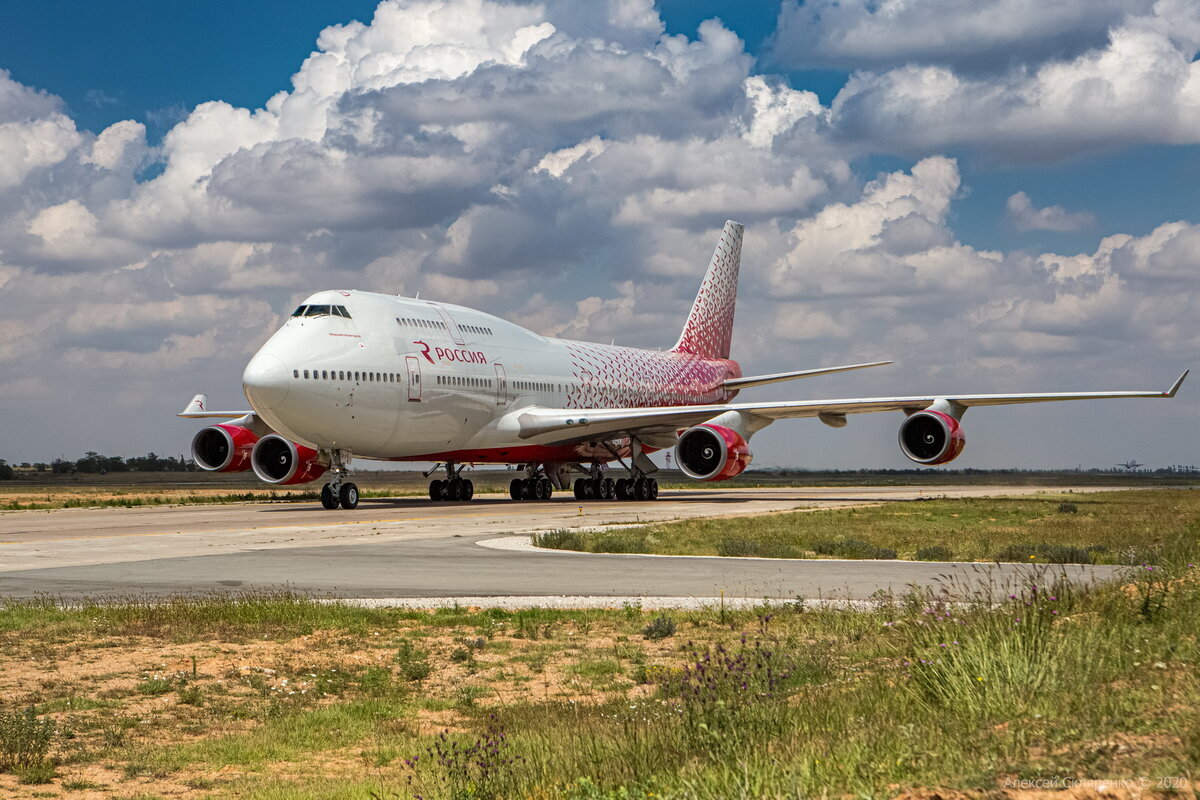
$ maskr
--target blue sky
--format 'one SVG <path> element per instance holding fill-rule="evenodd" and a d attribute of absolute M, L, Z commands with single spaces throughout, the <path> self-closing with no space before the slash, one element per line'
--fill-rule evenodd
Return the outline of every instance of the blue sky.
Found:
<path fill-rule="evenodd" d="M 968 7 L 946 0 L 749 3 L 629 0 L 532 4 L 461 0 L 123 3 L 108 6 L 51 0 L 0 11 L 0 192 L 0 332 L 11 331 L 0 364 L 12 367 L 0 401 L 43 407 L 5 458 L 22 460 L 81 450 L 171 450 L 180 430 L 165 418 L 182 402 L 159 386 L 205 389 L 236 404 L 239 368 L 295 298 L 329 284 L 438 296 L 497 312 L 548 333 L 654 346 L 671 337 L 724 217 L 749 224 L 740 317 L 735 343 L 749 372 L 889 356 L 907 364 L 900 376 L 856 376 L 803 387 L 804 396 L 945 389 L 1020 390 L 1157 385 L 1196 359 L 1197 334 L 1188 314 L 1198 296 L 1200 148 L 1200 12 L 1184 2 L 991 0 Z M 1042 465 L 1123 459 L 1186 461 L 1197 446 L 1197 406 L 1182 403 L 1187 433 L 1143 449 L 1163 419 L 1156 409 L 1109 447 L 1094 437 L 1095 427 L 1120 428 L 1125 411 L 1050 412 L 1014 417 L 1064 444 L 1030 453 L 993 426 L 967 453 L 968 466 Z M 764 445 L 760 461 L 783 463 L 821 442 L 803 466 L 904 465 L 877 443 L 890 421 L 835 434 L 794 425 Z M 114 425 L 102 432 L 71 420 L 83 384 L 112 399 Z"/>

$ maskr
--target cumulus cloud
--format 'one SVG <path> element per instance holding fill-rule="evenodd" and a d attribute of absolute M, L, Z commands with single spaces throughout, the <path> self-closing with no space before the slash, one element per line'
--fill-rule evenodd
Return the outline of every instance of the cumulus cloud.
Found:
<path fill-rule="evenodd" d="M 1036 208 L 1027 194 L 1022 190 L 1010 196 L 1005 204 L 1009 222 L 1017 229 L 1022 231 L 1039 230 L 1058 232 L 1067 232 L 1076 231 L 1092 226 L 1095 222 L 1094 216 L 1088 212 L 1071 212 L 1058 205 Z"/>
<path fill-rule="evenodd" d="M 952 0 L 884 0 L 877 2 L 858 0 L 784 0 L 772 44 L 772 60 L 793 68 L 877 69 L 913 63 L 951 65 L 966 70 L 989 70 L 1078 54 L 1087 49 L 1102 46 L 1110 29 L 1130 15 L 1149 12 L 1154 0 L 1071 0 L 1049 3 L 1036 0 L 991 0 L 967 4 Z"/>
<path fill-rule="evenodd" d="M 1069 59 L 1052 60 L 1033 66 L 1020 65 L 997 75 L 971 76 L 944 65 L 908 64 L 882 72 L 856 72 L 834 100 L 831 110 L 835 128 L 845 135 L 894 152 L 923 153 L 947 147 L 971 146 L 1006 159 L 1023 161 L 1059 158 L 1085 152 L 1153 142 L 1200 143 L 1200 63 L 1195 58 L 1200 46 L 1200 6 L 1178 0 L 1158 0 L 1151 14 L 1128 17 L 1109 31 L 1107 42 Z"/>

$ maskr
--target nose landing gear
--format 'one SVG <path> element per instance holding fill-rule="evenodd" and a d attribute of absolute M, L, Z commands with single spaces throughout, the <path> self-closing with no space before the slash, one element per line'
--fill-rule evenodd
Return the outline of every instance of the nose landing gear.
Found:
<path fill-rule="evenodd" d="M 473 482 L 469 479 L 461 478 L 460 474 L 465 465 L 459 465 L 456 469 L 453 462 L 446 462 L 447 480 L 435 479 L 429 483 L 429 498 L 434 501 L 468 501 L 472 499 L 474 492 Z M 427 477 L 439 468 L 435 466 L 430 472 L 424 473 Z"/>
<path fill-rule="evenodd" d="M 340 506 L 346 509 L 353 509 L 357 507 L 359 500 L 359 489 L 353 482 L 344 481 L 350 474 L 349 466 L 351 457 L 346 451 L 335 450 L 330 453 L 330 470 L 333 474 L 333 481 L 324 485 L 321 491 L 321 502 L 323 507 L 328 510 L 334 510 Z"/>

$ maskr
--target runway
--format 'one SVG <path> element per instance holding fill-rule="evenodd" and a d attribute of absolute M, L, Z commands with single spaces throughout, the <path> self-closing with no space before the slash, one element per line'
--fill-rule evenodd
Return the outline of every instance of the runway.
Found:
<path fill-rule="evenodd" d="M 1031 494 L 1045 487 L 951 486 L 923 490 L 904 487 L 667 490 L 657 502 L 578 502 L 568 496 L 542 503 L 516 503 L 496 494 L 465 504 L 433 503 L 425 499 L 364 500 L 357 510 L 328 512 L 313 504 L 241 504 L 143 508 L 0 512 L 0 596 L 50 595 L 64 598 L 281 588 L 348 598 L 434 599 L 439 598 L 541 598 L 565 596 L 602 604 L 620 598 L 839 598 L 862 601 L 880 590 L 899 592 L 912 585 L 929 586 L 950 575 L 967 584 L 990 579 L 1010 580 L 1017 566 L 955 565 L 916 562 L 690 558 L 579 554 L 479 546 L 481 542 L 534 531 L 699 517 L 869 505 L 935 496 L 960 497 Z M 1105 578 L 1115 570 L 1108 567 L 1070 567 L 1078 580 Z"/>

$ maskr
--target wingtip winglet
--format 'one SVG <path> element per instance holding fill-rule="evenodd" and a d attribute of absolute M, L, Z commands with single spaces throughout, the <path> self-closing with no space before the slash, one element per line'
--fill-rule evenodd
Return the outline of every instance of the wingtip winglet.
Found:
<path fill-rule="evenodd" d="M 1187 377 L 1191 369 L 1186 369 L 1175 382 L 1168 392 L 1166 392 L 1164 396 L 1168 398 L 1173 398 Z"/>

